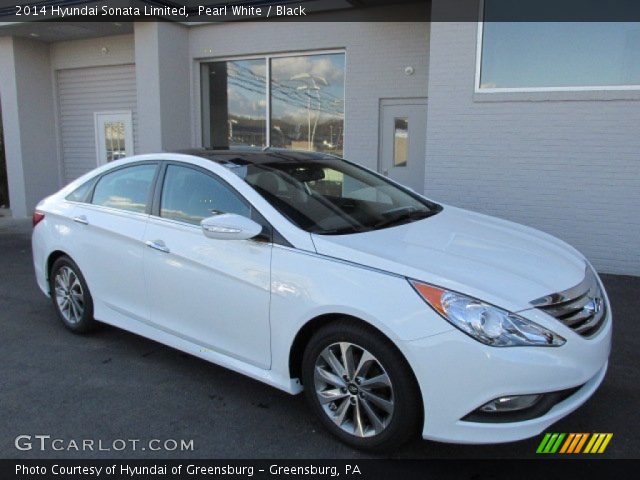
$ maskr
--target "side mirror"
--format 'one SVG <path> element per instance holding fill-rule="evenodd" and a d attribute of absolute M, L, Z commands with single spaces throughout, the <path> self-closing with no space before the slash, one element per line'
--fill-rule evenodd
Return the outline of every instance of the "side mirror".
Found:
<path fill-rule="evenodd" d="M 227 240 L 244 240 L 252 238 L 260 234 L 262 230 L 262 226 L 256 222 L 246 217 L 237 214 L 225 213 L 206 218 L 200 222 L 204 235 L 209 238 Z"/>

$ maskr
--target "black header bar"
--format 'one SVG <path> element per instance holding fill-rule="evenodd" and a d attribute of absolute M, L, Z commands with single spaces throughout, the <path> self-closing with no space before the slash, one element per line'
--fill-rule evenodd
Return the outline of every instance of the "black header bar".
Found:
<path fill-rule="evenodd" d="M 285 478 L 342 479 L 400 479 L 404 480 L 489 479 L 516 479 L 613 478 L 626 478 L 640 466 L 640 460 L 603 460 L 579 459 L 567 461 L 498 459 L 482 460 L 321 460 L 278 459 L 274 460 L 47 460 L 0 460 L 0 477 L 4 480 L 43 480 L 56 479 L 60 480 L 113 479 L 127 478 L 133 480 L 153 479 L 157 480 L 231 478 L 281 479 Z"/>
<path fill-rule="evenodd" d="M 60 21 L 95 22 L 169 21 L 193 23 L 256 20 L 268 21 L 325 22 L 348 21 L 392 21 L 477 22 L 481 15 L 485 21 L 506 22 L 640 22 L 640 1 L 634 0 L 388 0 L 183 0 L 0 0 L 0 22 Z"/>

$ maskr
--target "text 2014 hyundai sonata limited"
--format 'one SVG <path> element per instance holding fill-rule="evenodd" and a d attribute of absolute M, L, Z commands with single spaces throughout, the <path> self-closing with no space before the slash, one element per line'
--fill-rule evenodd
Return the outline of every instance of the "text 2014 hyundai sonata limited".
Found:
<path fill-rule="evenodd" d="M 536 435 L 584 403 L 600 385 L 607 369 L 612 327 L 610 308 L 603 286 L 589 262 L 571 246 L 534 229 L 433 202 L 373 172 L 334 156 L 279 150 L 200 150 L 181 154 L 140 155 L 101 166 L 41 202 L 34 215 L 33 252 L 38 285 L 51 299 L 63 324 L 74 332 L 86 332 L 98 321 L 114 325 L 236 371 L 295 395 L 303 389 L 312 409 L 328 429 L 346 443 L 361 448 L 380 450 L 396 447 L 419 432 L 427 439 L 465 443 L 508 442 Z"/>

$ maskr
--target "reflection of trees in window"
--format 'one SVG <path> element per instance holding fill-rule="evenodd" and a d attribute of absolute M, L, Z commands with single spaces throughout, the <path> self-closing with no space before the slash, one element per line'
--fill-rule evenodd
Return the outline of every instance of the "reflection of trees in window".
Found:
<path fill-rule="evenodd" d="M 343 153 L 344 99 L 344 54 L 323 54 L 280 58 L 207 63 L 203 65 L 202 78 L 203 82 L 203 144 L 209 146 L 223 146 L 244 145 L 261 146 L 266 145 L 266 129 L 270 128 L 270 146 Z M 267 94 L 266 75 L 267 61 L 271 62 L 271 80 Z M 271 119 L 266 119 L 267 97 L 271 103 Z"/>
<path fill-rule="evenodd" d="M 104 126 L 105 132 L 105 140 L 106 158 L 107 162 L 126 157 L 125 136 L 125 126 L 123 122 L 105 122 Z"/>

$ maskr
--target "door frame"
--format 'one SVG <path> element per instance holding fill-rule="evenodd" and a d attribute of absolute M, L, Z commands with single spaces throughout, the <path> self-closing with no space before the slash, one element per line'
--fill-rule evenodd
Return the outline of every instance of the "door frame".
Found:
<path fill-rule="evenodd" d="M 383 111 L 384 107 L 389 106 L 405 106 L 407 105 L 428 106 L 428 97 L 409 97 L 387 98 L 379 98 L 378 117 L 378 139 L 377 154 L 376 171 L 382 175 L 382 153 L 383 133 L 382 129 Z M 426 143 L 426 130 L 425 132 L 425 145 Z"/>
<path fill-rule="evenodd" d="M 133 125 L 132 110 L 116 110 L 114 111 L 100 111 L 94 112 L 94 139 L 96 150 L 96 155 L 97 167 L 108 163 L 101 157 L 100 136 L 99 122 L 98 124 L 99 117 L 104 116 L 117 115 L 126 116 L 125 127 L 125 146 L 127 153 L 127 157 L 135 154 L 133 139 Z"/>

